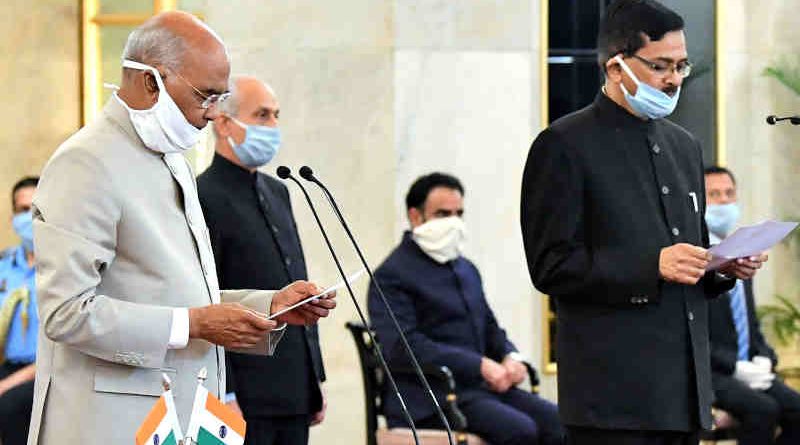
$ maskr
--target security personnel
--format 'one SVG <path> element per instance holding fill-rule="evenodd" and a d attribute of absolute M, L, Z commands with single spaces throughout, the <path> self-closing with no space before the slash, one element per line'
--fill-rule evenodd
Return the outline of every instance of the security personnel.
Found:
<path fill-rule="evenodd" d="M 0 256 L 0 357 L 0 437 L 3 445 L 24 445 L 27 439 L 33 396 L 38 323 L 34 269 L 33 264 L 34 258 L 31 209 L 32 198 L 38 182 L 38 177 L 26 177 L 16 183 L 12 191 L 13 227 L 22 242 L 18 246 L 5 250 Z"/>

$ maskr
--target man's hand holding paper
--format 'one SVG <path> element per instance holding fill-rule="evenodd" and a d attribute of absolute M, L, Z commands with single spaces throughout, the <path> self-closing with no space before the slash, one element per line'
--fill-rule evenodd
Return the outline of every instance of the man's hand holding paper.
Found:
<path fill-rule="evenodd" d="M 286 323 L 296 325 L 308 325 L 316 323 L 319 318 L 327 317 L 330 311 L 336 307 L 335 291 L 328 293 L 322 298 L 316 298 L 291 310 L 285 310 L 309 297 L 320 294 L 321 290 L 315 284 L 304 281 L 296 281 L 280 291 L 273 296 L 270 310 L 270 314 L 280 314 L 271 319 L 278 321 L 280 323 Z"/>
<path fill-rule="evenodd" d="M 715 270 L 744 279 L 752 278 L 755 272 L 769 257 L 764 253 L 782 240 L 797 227 L 798 223 L 792 222 L 765 221 L 761 223 L 742 227 L 708 250 L 713 256 L 712 261 L 707 265 L 706 270 Z"/>
<path fill-rule="evenodd" d="M 735 277 L 739 279 L 745 280 L 753 278 L 757 270 L 761 268 L 764 263 L 768 261 L 768 256 L 765 252 L 758 255 L 745 258 L 739 258 L 735 260 L 731 260 L 719 267 L 719 272 L 730 277 Z"/>

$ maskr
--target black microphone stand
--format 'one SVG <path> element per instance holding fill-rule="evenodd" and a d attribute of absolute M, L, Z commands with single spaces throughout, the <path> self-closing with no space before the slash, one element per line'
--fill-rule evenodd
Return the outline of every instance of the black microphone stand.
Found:
<path fill-rule="evenodd" d="M 788 120 L 792 125 L 800 125 L 800 116 L 792 116 L 780 117 L 773 115 L 771 115 L 766 118 L 766 122 L 770 125 L 775 125 L 782 121 Z"/>
<path fill-rule="evenodd" d="M 302 166 L 299 171 L 300 176 L 310 182 L 314 183 L 321 189 L 356 251 L 363 266 L 367 271 L 369 276 L 390 316 L 393 324 L 399 335 L 401 342 L 411 361 L 418 378 L 432 401 L 436 411 L 446 430 L 448 439 L 450 445 L 454 445 L 452 429 L 421 368 L 408 342 L 406 337 L 397 320 L 395 315 L 390 306 L 387 299 L 373 273 L 351 231 L 333 196 L 329 190 L 319 179 L 315 177 L 311 168 L 307 166 Z"/>
<path fill-rule="evenodd" d="M 367 329 L 366 330 L 378 356 L 379 361 L 393 390 L 399 401 L 404 415 L 410 427 L 416 445 L 420 445 L 417 429 L 402 397 L 392 374 L 382 352 L 382 348 L 375 338 L 372 332 L 361 308 L 358 303 L 347 277 L 335 252 L 306 189 L 291 173 L 291 170 L 285 166 L 280 166 L 277 170 L 277 175 L 282 179 L 289 179 L 298 185 L 302 192 L 310 208 L 327 246 L 354 305 L 361 321 Z M 372 276 L 371 270 L 367 272 Z"/>

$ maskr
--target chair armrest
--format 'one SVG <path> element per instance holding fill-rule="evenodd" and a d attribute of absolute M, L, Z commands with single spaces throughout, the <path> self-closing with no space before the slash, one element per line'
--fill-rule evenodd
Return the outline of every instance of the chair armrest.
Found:
<path fill-rule="evenodd" d="M 531 387 L 533 392 L 538 393 L 538 388 L 540 381 L 539 375 L 536 369 L 533 365 L 526 361 L 522 362 L 526 368 L 528 372 Z"/>
<path fill-rule="evenodd" d="M 467 427 L 467 421 L 465 416 L 460 410 L 457 405 L 456 384 L 452 373 L 447 366 L 425 365 L 420 365 L 421 368 L 426 378 L 435 380 L 435 382 L 445 385 L 447 394 L 445 402 L 442 408 L 450 426 L 453 431 L 465 431 Z M 391 367 L 393 373 L 404 375 L 416 375 L 414 368 L 409 366 Z"/>
<path fill-rule="evenodd" d="M 447 366 L 425 365 L 419 365 L 426 378 L 435 380 L 440 383 L 446 385 L 447 392 L 455 392 L 456 387 L 454 378 L 452 373 Z M 391 367 L 391 372 L 403 375 L 416 375 L 416 372 L 412 366 L 400 366 L 398 367 Z"/>

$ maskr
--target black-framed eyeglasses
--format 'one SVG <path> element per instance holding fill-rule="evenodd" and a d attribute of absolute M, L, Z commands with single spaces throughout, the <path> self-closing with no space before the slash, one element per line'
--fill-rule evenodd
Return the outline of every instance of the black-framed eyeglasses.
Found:
<path fill-rule="evenodd" d="M 688 61 L 681 61 L 677 63 L 658 61 L 652 61 L 633 53 L 630 57 L 634 58 L 645 64 L 650 70 L 659 75 L 665 76 L 674 71 L 680 76 L 684 78 L 688 77 L 691 73 L 693 65 Z"/>
<path fill-rule="evenodd" d="M 231 96 L 232 92 L 227 92 L 220 94 L 214 94 L 208 95 L 203 93 L 190 82 L 177 72 L 178 71 L 170 70 L 173 72 L 182 80 L 189 86 L 190 86 L 199 97 L 202 101 L 199 106 L 204 109 L 208 109 L 212 106 L 217 105 L 225 101 Z"/>

